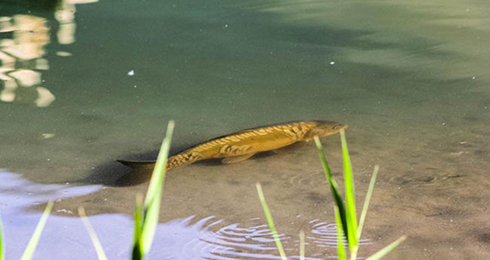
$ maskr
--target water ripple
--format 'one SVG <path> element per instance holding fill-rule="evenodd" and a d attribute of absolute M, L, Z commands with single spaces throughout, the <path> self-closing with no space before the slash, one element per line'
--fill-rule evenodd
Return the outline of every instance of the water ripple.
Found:
<path fill-rule="evenodd" d="M 194 232 L 183 234 L 173 234 L 171 239 L 173 240 L 173 248 L 180 248 L 171 254 L 167 251 L 162 253 L 165 255 L 158 254 L 164 259 L 211 259 L 222 260 L 245 259 L 280 259 L 272 234 L 267 225 L 263 224 L 263 220 L 257 219 L 251 219 L 249 225 L 239 223 L 235 223 L 224 225 L 224 220 L 218 220 L 213 216 L 208 217 L 195 221 L 195 217 L 192 216 L 182 220 L 174 220 L 164 225 L 168 227 L 169 225 L 184 226 L 186 230 L 191 230 Z M 306 238 L 305 247 L 310 256 L 304 259 L 324 259 L 326 255 L 336 253 L 336 246 L 337 240 L 336 225 L 332 223 L 323 222 L 319 220 L 314 220 L 309 222 L 306 232 Z M 283 244 L 285 251 L 290 259 L 299 259 L 298 255 L 299 241 L 297 236 L 292 236 L 285 234 L 279 234 L 279 237 Z M 359 244 L 364 245 L 370 244 L 368 240 L 362 240 Z"/>

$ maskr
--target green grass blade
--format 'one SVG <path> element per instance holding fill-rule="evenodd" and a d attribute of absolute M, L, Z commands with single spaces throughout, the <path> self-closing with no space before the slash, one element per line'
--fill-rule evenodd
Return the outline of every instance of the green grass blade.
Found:
<path fill-rule="evenodd" d="M 134 216 L 134 235 L 133 242 L 132 259 L 135 260 L 139 260 L 143 258 L 143 249 L 141 246 L 141 238 L 143 222 L 143 198 L 142 194 L 137 194 L 136 201 L 136 206 Z"/>
<path fill-rule="evenodd" d="M 368 190 L 366 194 L 366 196 L 360 219 L 359 221 L 359 225 L 357 235 L 357 239 L 360 240 L 365 220 L 369 206 L 373 191 L 377 176 L 379 169 L 379 165 L 375 165 L 375 166 L 371 179 Z"/>
<path fill-rule="evenodd" d="M 376 260 L 380 259 L 386 255 L 395 248 L 402 242 L 406 239 L 406 236 L 403 236 L 401 237 L 389 245 L 379 251 L 375 254 L 366 259 L 367 260 Z"/>
<path fill-rule="evenodd" d="M 47 205 L 45 210 L 36 228 L 34 233 L 29 242 L 27 247 L 24 252 L 21 258 L 21 260 L 28 260 L 32 259 L 41 235 L 48 217 L 54 204 L 51 200 Z"/>
<path fill-rule="evenodd" d="M 335 216 L 336 221 L 338 238 L 337 249 L 338 259 L 341 260 L 346 260 L 346 254 L 344 244 L 344 239 L 342 227 L 341 219 L 338 207 L 336 206 L 334 206 Z"/>
<path fill-rule="evenodd" d="M 157 225 L 160 209 L 161 196 L 163 189 L 164 180 L 165 180 L 166 167 L 174 125 L 174 121 L 170 121 L 168 125 L 166 135 L 162 143 L 161 147 L 155 167 L 153 171 L 144 204 L 141 235 L 140 238 L 140 246 L 143 250 L 143 258 L 150 251 Z"/>
<path fill-rule="evenodd" d="M 305 260 L 305 234 L 303 230 L 301 230 L 299 236 L 300 244 L 299 242 L 300 246 L 300 260 Z"/>
<path fill-rule="evenodd" d="M 165 168 L 168 157 L 170 146 L 171 141 L 175 124 L 172 119 L 168 124 L 165 138 L 163 140 L 158 156 L 152 175 L 147 192 L 147 195 L 145 199 L 145 209 L 150 204 L 156 194 L 157 191 L 160 190 L 164 181 L 166 170 L 165 172 Z"/>
<path fill-rule="evenodd" d="M 1 216 L 0 218 L 0 260 L 4 260 L 5 258 L 5 248 L 4 241 L 3 226 Z"/>
<path fill-rule="evenodd" d="M 95 248 L 97 253 L 98 257 L 99 260 L 109 260 L 106 256 L 102 246 L 99 240 L 93 227 L 87 217 L 85 213 L 84 207 L 80 207 L 78 210 L 81 218 L 87 230 Z"/>
<path fill-rule="evenodd" d="M 348 239 L 349 248 L 352 253 L 358 245 L 357 234 L 357 220 L 355 200 L 355 196 L 354 183 L 350 158 L 348 151 L 346 139 L 345 132 L 344 130 L 340 131 L 342 147 L 343 158 L 344 170 L 345 194 L 346 200 L 346 209 L 348 232 Z"/>
<path fill-rule="evenodd" d="M 329 184 L 332 195 L 337 206 L 339 210 L 339 214 L 341 219 L 342 229 L 348 242 L 349 241 L 349 237 L 347 221 L 346 212 L 338 186 L 337 182 L 335 180 L 332 175 L 327 161 L 319 138 L 316 135 L 314 138 L 317 149 L 321 162 L 323 166 L 326 178 Z"/>
<path fill-rule="evenodd" d="M 260 201 L 262 205 L 263 209 L 265 215 L 270 229 L 273 235 L 274 240 L 277 248 L 280 254 L 282 260 L 287 260 L 286 254 L 285 253 L 281 242 L 278 236 L 277 230 L 276 230 L 271 213 L 267 204 L 265 200 L 265 197 L 262 190 L 260 183 L 257 183 L 256 186 Z"/>

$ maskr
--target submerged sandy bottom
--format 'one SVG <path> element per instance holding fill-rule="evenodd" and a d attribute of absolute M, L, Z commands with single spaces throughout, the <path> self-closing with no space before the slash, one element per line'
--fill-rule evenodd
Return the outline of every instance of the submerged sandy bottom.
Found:
<path fill-rule="evenodd" d="M 350 151 L 355 172 L 358 206 L 362 203 L 374 164 L 379 164 L 381 168 L 367 220 L 361 256 L 368 256 L 402 235 L 409 237 L 393 255 L 398 259 L 481 259 L 488 256 L 488 231 L 484 227 L 488 221 L 488 209 L 484 206 L 490 196 L 488 174 L 489 133 L 477 123 L 461 132 L 453 131 L 451 135 L 440 136 L 445 130 L 443 125 L 427 128 L 422 133 L 399 128 L 377 129 L 378 135 L 359 128 L 354 120 L 347 132 Z M 153 256 L 167 259 L 278 259 L 275 247 L 267 227 L 255 188 L 256 181 L 262 183 L 266 197 L 289 256 L 298 255 L 298 233 L 303 229 L 307 236 L 306 254 L 314 259 L 322 259 L 336 255 L 333 204 L 313 143 L 276 154 L 266 154 L 238 164 L 199 163 L 170 172 L 166 180 L 161 217 L 160 238 L 155 241 Z M 149 170 L 130 171 L 114 162 L 98 165 L 79 185 L 98 184 L 85 187 L 97 191 L 75 197 L 67 184 L 61 185 L 65 192 L 55 185 L 47 186 L 57 191 L 28 203 L 3 205 L 3 213 L 7 220 L 24 213 L 9 213 L 13 208 L 26 207 L 36 211 L 41 211 L 47 198 L 56 199 L 54 215 L 44 239 L 51 242 L 54 237 L 70 234 L 67 246 L 59 246 L 61 251 L 79 252 L 80 259 L 94 255 L 79 219 L 75 218 L 78 206 L 85 207 L 108 248 L 109 254 L 117 258 L 127 255 L 131 239 L 131 218 L 136 194 L 145 192 Z M 337 178 L 341 179 L 340 141 L 337 135 L 323 139 L 331 166 Z M 44 184 L 35 184 L 28 196 L 36 197 Z M 26 190 L 11 189 L 12 196 L 26 196 Z M 76 231 L 66 229 L 66 225 L 77 226 Z M 50 250 L 40 250 L 40 254 L 50 255 Z M 27 240 L 29 232 L 25 231 L 22 239 Z M 152 157 L 150 150 L 144 157 Z M 21 238 L 12 234 L 16 241 Z M 24 218 L 34 219 L 27 214 Z M 82 243 L 86 246 L 73 246 Z"/>

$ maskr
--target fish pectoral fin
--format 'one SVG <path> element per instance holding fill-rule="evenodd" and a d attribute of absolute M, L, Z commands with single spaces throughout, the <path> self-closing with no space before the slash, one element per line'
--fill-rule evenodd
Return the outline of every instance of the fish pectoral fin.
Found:
<path fill-rule="evenodd" d="M 236 163 L 244 161 L 248 159 L 254 155 L 254 153 L 250 154 L 247 154 L 238 156 L 228 157 L 224 158 L 222 161 L 223 164 L 227 164 Z"/>

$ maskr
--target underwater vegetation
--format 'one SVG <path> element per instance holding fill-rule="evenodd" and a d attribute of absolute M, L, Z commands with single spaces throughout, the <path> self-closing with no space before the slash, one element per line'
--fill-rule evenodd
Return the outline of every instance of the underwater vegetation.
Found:
<path fill-rule="evenodd" d="M 340 260 L 345 260 L 347 256 L 345 248 L 349 251 L 351 260 L 356 259 L 359 248 L 359 242 L 379 167 L 375 166 L 361 215 L 358 223 L 355 207 L 354 183 L 351 164 L 344 129 L 340 130 L 344 168 L 345 204 L 340 193 L 337 183 L 332 175 L 318 136 L 314 136 L 316 145 L 335 204 L 334 210 L 337 227 L 338 239 L 337 253 Z M 146 196 L 138 195 L 136 199 L 136 207 L 134 213 L 134 233 L 131 260 L 143 260 L 150 251 L 158 222 L 162 194 L 167 170 L 166 166 L 175 123 L 171 120 L 168 125 L 166 135 L 163 140 L 148 188 Z M 265 199 L 260 183 L 256 183 L 256 187 L 262 207 L 277 248 L 282 259 L 287 259 L 270 211 Z M 31 260 L 45 224 L 53 206 L 53 202 L 49 202 L 21 259 L 22 260 Z M 94 245 L 99 260 L 108 260 L 94 229 L 87 218 L 83 208 L 79 208 L 79 215 L 85 226 Z M 407 237 L 403 236 L 367 259 L 372 260 L 380 259 L 400 244 Z M 305 259 L 305 233 L 301 231 L 299 235 L 300 241 L 300 259 Z M 2 225 L 0 220 L 0 260 L 4 260 L 5 251 Z"/>

